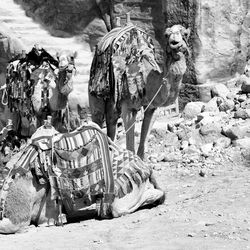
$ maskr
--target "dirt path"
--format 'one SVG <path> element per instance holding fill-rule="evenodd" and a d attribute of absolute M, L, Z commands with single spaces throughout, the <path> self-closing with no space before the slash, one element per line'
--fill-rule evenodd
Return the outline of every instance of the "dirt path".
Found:
<path fill-rule="evenodd" d="M 159 182 L 167 193 L 167 198 L 164 204 L 155 208 L 141 210 L 133 214 L 111 220 L 98 221 L 94 219 L 66 225 L 62 227 L 36 228 L 30 226 L 27 232 L 14 235 L 0 235 L 0 249 L 89 249 L 156 249 L 201 250 L 234 249 L 241 250 L 250 249 L 250 167 L 235 164 L 226 166 L 218 166 L 203 177 L 199 176 L 197 169 L 172 168 L 165 163 L 159 163 L 154 166 Z"/>

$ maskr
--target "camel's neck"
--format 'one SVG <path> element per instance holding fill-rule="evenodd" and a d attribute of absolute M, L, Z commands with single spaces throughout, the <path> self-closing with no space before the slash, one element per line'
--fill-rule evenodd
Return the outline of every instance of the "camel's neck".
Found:
<path fill-rule="evenodd" d="M 154 100 L 151 105 L 153 108 L 168 106 L 174 102 L 178 96 L 182 81 L 183 76 L 186 70 L 186 62 L 185 57 L 183 53 L 178 53 L 177 55 L 172 57 L 172 55 L 168 57 L 164 69 L 163 73 L 159 76 L 155 75 L 152 78 L 152 82 L 157 83 L 159 80 L 159 84 L 151 84 L 153 85 L 148 84 L 146 92 L 147 93 L 146 100 L 148 102 L 153 99 Z M 155 97 L 155 93 L 160 89 L 160 92 Z M 148 103 L 143 103 L 146 104 Z"/>
<path fill-rule="evenodd" d="M 47 97 L 47 93 L 44 89 L 43 86 L 44 85 L 39 83 L 35 85 L 34 92 L 32 97 L 32 101 L 35 112 L 39 113 L 43 107 L 45 105 L 49 105 L 51 111 L 55 111 L 64 109 L 66 107 L 67 103 L 67 96 L 64 95 L 60 93 L 59 89 L 57 86 L 55 81 L 51 82 L 48 88 L 48 95 Z M 41 97 L 42 92 L 45 97 L 42 100 Z"/>
<path fill-rule="evenodd" d="M 169 78 L 172 75 L 183 77 L 184 74 L 186 70 L 186 62 L 185 55 L 182 53 L 181 52 L 174 54 L 170 54 L 166 59 L 166 63 L 164 67 L 164 71 L 163 74 L 165 78 Z"/>

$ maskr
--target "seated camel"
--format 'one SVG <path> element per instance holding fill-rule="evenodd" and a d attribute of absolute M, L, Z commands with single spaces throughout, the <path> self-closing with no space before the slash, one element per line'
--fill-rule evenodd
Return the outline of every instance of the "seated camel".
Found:
<path fill-rule="evenodd" d="M 165 196 L 163 191 L 158 186 L 153 174 L 151 167 L 142 162 L 140 158 L 131 152 L 121 148 L 115 144 L 102 132 L 98 126 L 93 124 L 80 127 L 76 130 L 66 134 L 59 133 L 48 122 L 34 133 L 26 147 L 12 157 L 4 169 L 9 169 L 1 190 L 0 197 L 0 233 L 7 234 L 18 232 L 30 224 L 41 225 L 61 224 L 63 216 L 62 211 L 66 214 L 66 219 L 75 218 L 85 215 L 92 210 L 95 215 L 101 218 L 107 218 L 118 217 L 133 212 L 146 205 L 157 205 L 164 201 Z"/>

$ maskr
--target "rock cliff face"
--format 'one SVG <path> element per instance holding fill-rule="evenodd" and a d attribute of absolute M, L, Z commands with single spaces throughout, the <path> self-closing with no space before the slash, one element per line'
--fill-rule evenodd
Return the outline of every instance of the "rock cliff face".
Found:
<path fill-rule="evenodd" d="M 190 27 L 192 31 L 189 43 L 192 51 L 184 81 L 193 84 L 203 84 L 209 82 L 221 82 L 233 77 L 236 72 L 242 73 L 247 56 L 250 56 L 250 5 L 249 0 L 140 0 L 113 0 L 111 5 L 111 0 L 73 0 L 75 1 L 61 0 L 46 1 L 38 0 L 14 0 L 26 10 L 26 14 L 40 23 L 54 35 L 64 37 L 68 37 L 77 36 L 78 40 L 83 42 L 91 51 L 98 41 L 107 31 L 109 25 L 113 25 L 109 18 L 111 14 L 112 21 L 117 16 L 121 16 L 121 23 L 125 22 L 126 13 L 130 11 L 131 21 L 137 24 L 148 31 L 155 39 L 156 49 L 159 63 L 161 63 L 163 58 L 164 40 L 163 32 L 165 27 L 175 24 L 181 24 L 187 27 Z M 3 51 L 2 41 L 5 35 L 0 36 L 0 50 Z M 1 58 L 1 64 L 5 61 Z"/>
<path fill-rule="evenodd" d="M 230 77 L 231 77 L 237 72 L 242 72 L 247 58 L 250 54 L 249 45 L 250 47 L 250 2 L 247 0 L 198 0 L 196 22 L 197 32 L 197 45 L 194 49 L 196 54 L 195 59 L 195 66 L 197 74 L 197 78 L 199 82 L 204 83 L 209 80 L 215 81 Z"/>

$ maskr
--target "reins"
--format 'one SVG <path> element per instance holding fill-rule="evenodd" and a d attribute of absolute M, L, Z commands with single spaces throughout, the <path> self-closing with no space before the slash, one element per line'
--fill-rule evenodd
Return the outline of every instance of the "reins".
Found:
<path fill-rule="evenodd" d="M 48 195 L 50 188 L 50 186 L 49 181 L 47 184 L 45 193 L 41 201 L 41 202 L 37 215 L 35 221 L 35 223 L 38 227 L 39 223 L 39 220 L 41 213 L 46 201 L 46 199 Z"/>
<path fill-rule="evenodd" d="M 152 103 L 160 91 L 164 84 L 164 80 L 167 78 L 163 78 L 162 84 L 161 84 L 153 97 L 149 103 L 146 107 L 142 112 L 143 116 L 144 114 Z M 130 127 L 123 133 L 126 134 L 127 134 L 134 125 L 135 125 L 136 121 L 134 121 Z"/>
<path fill-rule="evenodd" d="M 149 103 L 146 107 L 142 112 L 143 117 L 145 113 L 148 109 L 152 103 L 155 99 L 158 94 L 163 86 L 164 85 L 166 85 L 168 74 L 169 76 L 169 73 L 166 68 L 166 65 L 164 65 L 163 74 L 166 76 L 162 78 L 162 82 L 158 89 L 152 98 Z M 136 121 L 136 119 L 132 124 L 124 133 L 125 134 L 127 134 L 134 125 L 135 125 Z"/>

